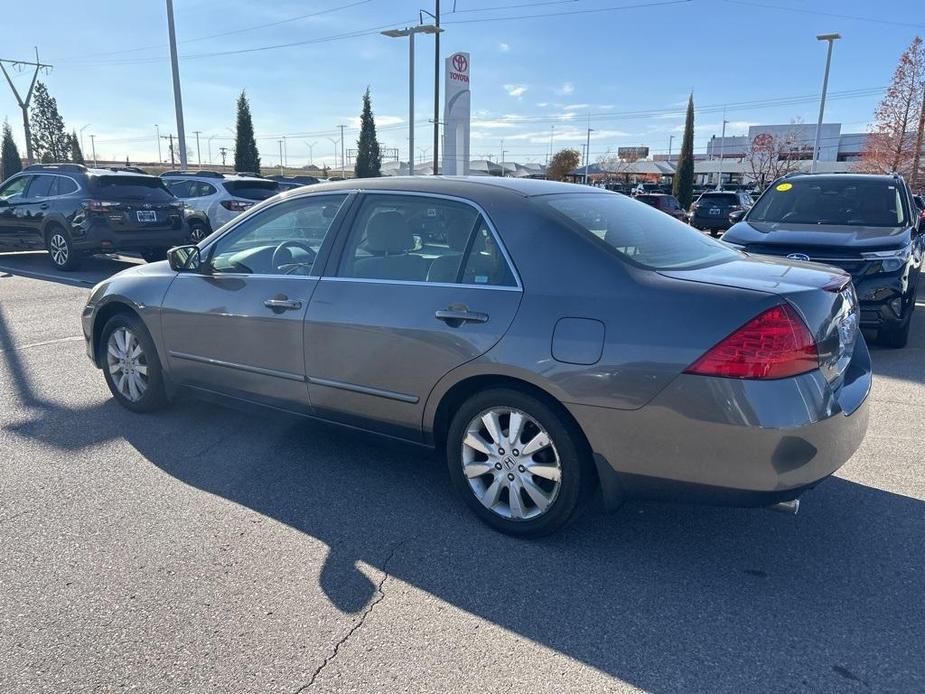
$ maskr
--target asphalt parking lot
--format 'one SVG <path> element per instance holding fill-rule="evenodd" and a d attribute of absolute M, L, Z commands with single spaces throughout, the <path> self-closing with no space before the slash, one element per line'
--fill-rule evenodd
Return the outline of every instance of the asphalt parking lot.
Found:
<path fill-rule="evenodd" d="M 126 265 L 119 260 L 95 259 L 81 273 L 55 277 L 42 254 L 0 255 L 0 692 L 196 691 L 297 692 L 540 692 L 705 691 L 911 692 L 925 688 L 925 301 L 915 316 L 910 347 L 899 351 L 873 349 L 875 376 L 869 433 L 860 450 L 837 475 L 806 495 L 796 517 L 767 512 L 633 502 L 610 516 L 593 507 L 565 532 L 538 542 L 516 541 L 483 527 L 451 494 L 441 463 L 435 457 L 328 426 L 184 401 L 158 415 L 133 415 L 112 402 L 101 375 L 86 359 L 78 319 L 89 285 Z"/>

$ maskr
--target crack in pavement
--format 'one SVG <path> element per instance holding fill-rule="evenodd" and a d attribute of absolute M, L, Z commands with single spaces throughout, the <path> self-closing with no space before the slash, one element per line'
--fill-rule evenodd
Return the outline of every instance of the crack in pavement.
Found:
<path fill-rule="evenodd" d="M 405 544 L 404 540 L 397 543 L 390 552 L 383 563 L 381 570 L 384 574 L 376 589 L 377 597 L 371 602 L 357 621 L 348 631 L 334 646 L 333 650 L 314 671 L 307 683 L 295 690 L 294 694 L 300 694 L 312 687 L 320 674 L 337 656 L 341 648 L 363 625 L 366 619 L 373 610 L 385 597 L 384 585 L 390 576 L 388 569 L 390 563 L 397 551 Z"/>
<path fill-rule="evenodd" d="M 19 346 L 14 346 L 7 348 L 0 348 L 0 353 L 4 352 L 21 351 L 28 349 L 45 346 L 66 342 L 85 340 L 84 336 L 70 336 L 62 338 L 27 344 Z"/>

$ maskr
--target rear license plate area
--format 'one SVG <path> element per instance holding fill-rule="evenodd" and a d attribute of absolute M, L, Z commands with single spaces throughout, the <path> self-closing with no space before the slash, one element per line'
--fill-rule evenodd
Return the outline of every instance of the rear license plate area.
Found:
<path fill-rule="evenodd" d="M 157 221 L 157 215 L 156 211 L 150 210 L 140 210 L 136 212 L 136 218 L 139 223 L 152 223 Z"/>

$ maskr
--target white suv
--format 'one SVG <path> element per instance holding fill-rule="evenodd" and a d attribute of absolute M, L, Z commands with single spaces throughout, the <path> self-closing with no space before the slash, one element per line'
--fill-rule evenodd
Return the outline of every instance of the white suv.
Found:
<path fill-rule="evenodd" d="M 202 223 L 190 222 L 191 238 L 196 241 L 200 240 L 258 202 L 266 199 L 280 192 L 280 187 L 277 181 L 246 175 L 228 175 L 212 171 L 168 171 L 161 176 L 169 190 L 190 208 L 202 212 L 207 218 L 209 227 L 204 229 Z"/>

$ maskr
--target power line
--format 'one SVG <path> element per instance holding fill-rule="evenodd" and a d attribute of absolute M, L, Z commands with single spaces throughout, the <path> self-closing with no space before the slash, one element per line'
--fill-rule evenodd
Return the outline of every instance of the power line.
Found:
<path fill-rule="evenodd" d="M 0 68 L 10 87 L 22 112 L 23 124 L 28 163 L 32 165 L 34 161 L 28 110 L 39 72 L 43 69 L 47 74 L 54 66 L 39 62 L 38 50 L 36 46 L 35 51 L 36 58 L 34 62 L 8 59 L 0 59 Z M 19 93 L 6 68 L 7 63 L 13 68 L 29 66 L 35 68 L 30 85 L 24 98 Z"/>
<path fill-rule="evenodd" d="M 689 3 L 694 0 L 662 0 L 656 2 L 640 3 L 600 8 L 574 10 L 526 15 L 520 15 L 501 17 L 467 19 L 446 21 L 445 24 L 454 24 L 516 20 L 586 14 L 654 7 L 676 5 Z"/>
<path fill-rule="evenodd" d="M 821 16 L 831 17 L 856 21 L 906 27 L 925 28 L 925 25 L 911 23 L 907 21 L 896 21 L 867 17 L 799 8 L 788 7 L 779 5 L 769 5 L 747 0 L 724 0 L 728 3 L 777 11 L 782 11 Z"/>

